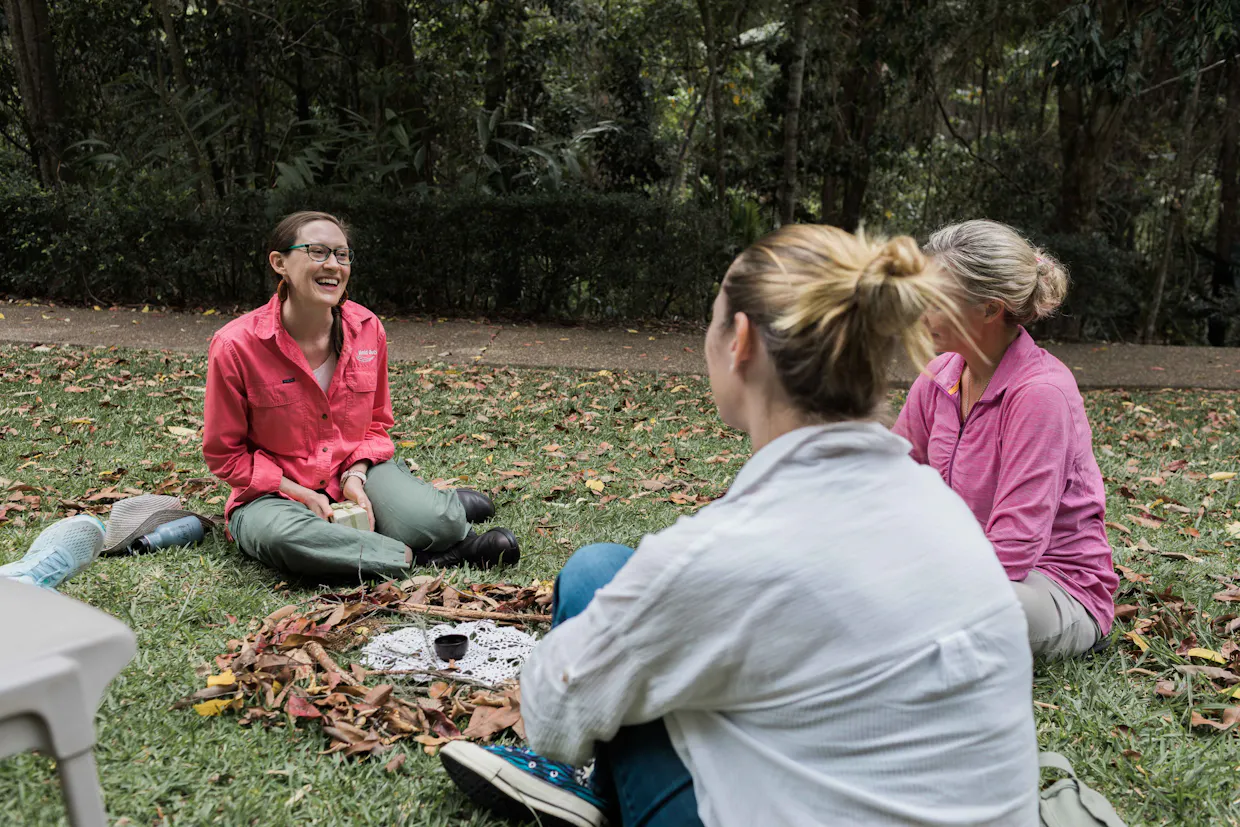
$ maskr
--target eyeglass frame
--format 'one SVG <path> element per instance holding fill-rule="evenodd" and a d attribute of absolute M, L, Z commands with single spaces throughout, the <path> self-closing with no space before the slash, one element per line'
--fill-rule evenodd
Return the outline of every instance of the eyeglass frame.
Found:
<path fill-rule="evenodd" d="M 285 249 L 284 252 L 290 252 L 297 249 L 305 249 L 311 260 L 317 263 L 325 263 L 330 256 L 335 256 L 338 264 L 341 266 L 351 266 L 357 259 L 356 253 L 353 249 L 348 247 L 336 248 L 331 248 L 327 245 L 319 243 L 302 243 L 304 244 L 293 245 Z M 328 248 L 328 255 L 321 260 L 315 259 L 308 249 L 312 246 Z M 347 262 L 341 262 L 339 254 L 341 250 L 347 251 L 349 259 Z"/>

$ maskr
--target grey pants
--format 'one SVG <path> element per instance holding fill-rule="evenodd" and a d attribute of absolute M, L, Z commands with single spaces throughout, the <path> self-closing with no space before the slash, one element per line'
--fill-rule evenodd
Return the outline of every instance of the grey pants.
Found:
<path fill-rule="evenodd" d="M 469 529 L 463 506 L 454 491 L 441 491 L 410 473 L 403 462 L 389 461 L 370 468 L 365 488 L 375 514 L 375 533 L 337 525 L 317 516 L 304 504 L 275 495 L 266 495 L 236 509 L 229 518 L 229 530 L 243 552 L 269 566 L 292 574 L 400 577 L 407 573 L 406 550 L 434 552 L 444 551 L 465 537 Z"/>
<path fill-rule="evenodd" d="M 1080 602 L 1070 595 L 1056 582 L 1037 570 L 1032 570 L 1023 581 L 1013 581 L 1012 584 L 1026 614 L 1030 644 L 1034 656 L 1050 660 L 1067 658 L 1084 654 L 1101 639 L 1101 633 L 1098 624 Z"/>

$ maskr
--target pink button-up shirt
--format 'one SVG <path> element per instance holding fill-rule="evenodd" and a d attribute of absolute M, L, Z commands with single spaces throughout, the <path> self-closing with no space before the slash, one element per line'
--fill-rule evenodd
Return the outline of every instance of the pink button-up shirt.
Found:
<path fill-rule="evenodd" d="M 338 500 L 342 495 L 339 474 L 361 459 L 377 463 L 393 458 L 395 448 L 387 432 L 394 423 L 388 385 L 386 334 L 376 315 L 356 303 L 346 302 L 342 309 L 344 344 L 327 393 L 321 389 L 302 351 L 282 326 L 279 299 L 274 296 L 268 304 L 233 321 L 216 333 L 210 345 L 205 404 L 203 454 L 210 471 L 233 487 L 224 514 L 265 494 L 277 493 L 283 477 Z"/>
<path fill-rule="evenodd" d="M 913 443 L 912 458 L 933 468 L 962 497 L 984 529 L 1011 580 L 1022 580 L 1035 568 L 1058 583 L 1090 612 L 1105 635 L 1110 630 L 1114 615 L 1113 597 L 1118 584 L 1105 527 L 1105 492 L 1102 476 L 1092 451 L 1092 434 L 1082 399 L 1071 371 L 1022 330 L 1002 359 L 986 390 L 962 423 L 960 412 L 960 381 L 965 361 L 958 353 L 943 354 L 915 382 L 893 430 Z"/>

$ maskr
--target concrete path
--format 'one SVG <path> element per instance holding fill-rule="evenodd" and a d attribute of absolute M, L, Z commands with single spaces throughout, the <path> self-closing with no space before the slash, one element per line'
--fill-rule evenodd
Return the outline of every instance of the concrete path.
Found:
<path fill-rule="evenodd" d="M 513 324 L 433 319 L 408 320 L 386 319 L 391 361 L 653 371 L 692 374 L 705 373 L 702 331 L 672 330 L 657 324 L 626 327 Z M 204 353 L 212 334 L 232 317 L 123 308 L 99 310 L 49 305 L 0 304 L 0 342 L 116 346 Z M 1192 388 L 1240 390 L 1240 349 L 1090 344 L 1048 344 L 1047 348 L 1072 368 L 1082 388 Z M 904 385 L 912 378 L 909 370 L 896 368 L 894 378 Z"/>

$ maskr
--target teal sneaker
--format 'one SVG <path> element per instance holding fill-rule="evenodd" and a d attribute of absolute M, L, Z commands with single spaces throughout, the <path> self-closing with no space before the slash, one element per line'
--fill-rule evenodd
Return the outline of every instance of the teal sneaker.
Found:
<path fill-rule="evenodd" d="M 105 527 L 97 517 L 84 513 L 58 521 L 41 532 L 24 557 L 17 561 L 0 567 L 0 576 L 52 590 L 94 561 L 102 549 Z"/>
<path fill-rule="evenodd" d="M 606 803 L 594 790 L 585 772 L 562 763 L 549 760 L 526 748 L 500 745 L 481 746 L 465 741 L 451 741 L 442 747 L 438 755 L 452 780 L 471 800 L 507 820 L 522 822 L 533 820 L 544 827 L 601 827 L 607 823 L 605 812 Z"/>

